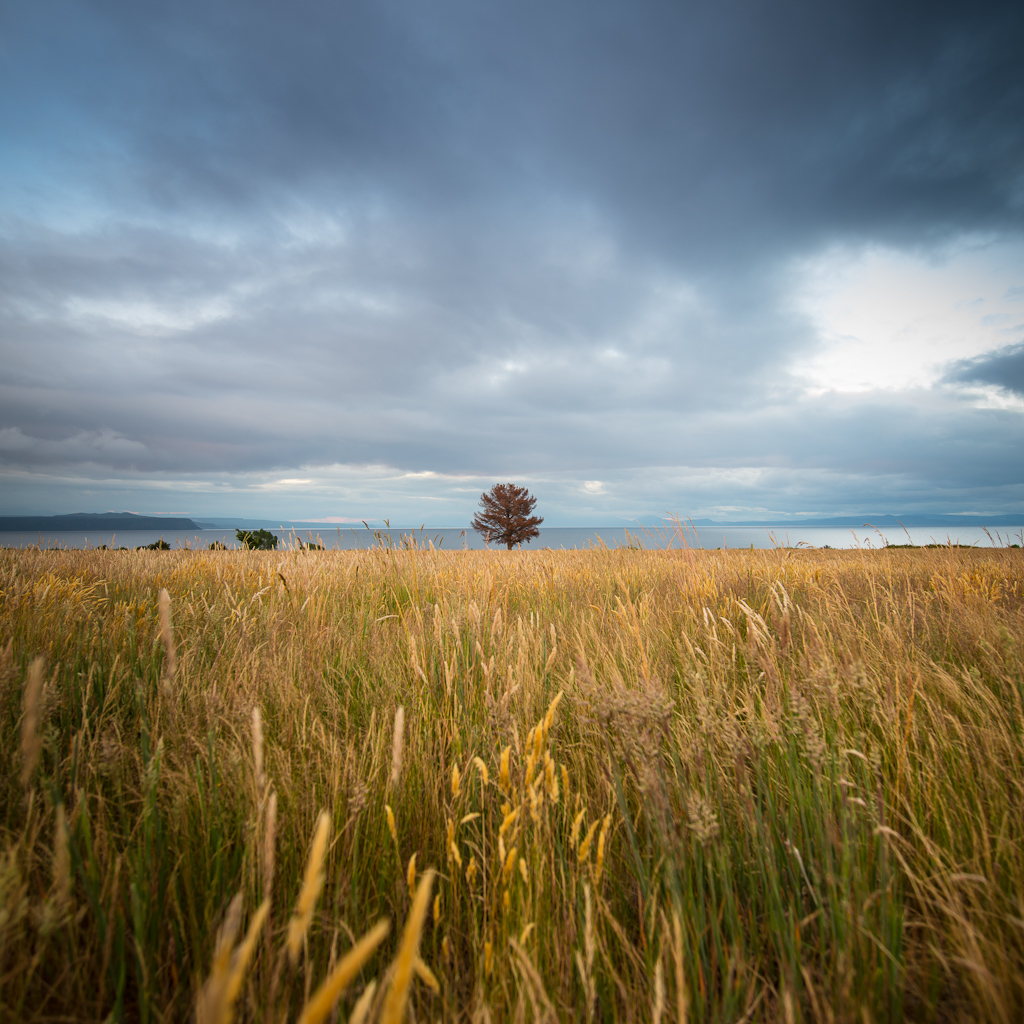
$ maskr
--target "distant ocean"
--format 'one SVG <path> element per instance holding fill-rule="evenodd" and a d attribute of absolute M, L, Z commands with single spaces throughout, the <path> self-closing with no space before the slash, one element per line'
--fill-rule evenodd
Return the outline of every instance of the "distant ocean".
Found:
<path fill-rule="evenodd" d="M 636 546 L 650 549 L 687 547 L 708 549 L 721 548 L 879 548 L 889 544 L 956 544 L 981 547 L 1024 545 L 1024 528 L 1003 528 L 986 532 L 978 527 L 916 527 L 876 530 L 864 526 L 858 529 L 813 526 L 754 527 L 704 524 L 681 535 L 665 529 L 583 528 L 549 528 L 523 550 L 556 549 L 618 548 Z M 148 545 L 162 538 L 175 549 L 205 550 L 216 541 L 230 548 L 238 547 L 234 530 L 212 529 L 184 533 L 163 531 L 13 533 L 0 531 L 0 547 L 89 548 L 124 546 L 130 548 Z M 279 550 L 294 547 L 297 540 L 319 544 L 329 550 L 363 549 L 381 544 L 399 547 L 413 542 L 424 549 L 432 545 L 443 550 L 482 549 L 487 546 L 473 530 L 443 529 L 370 531 L 362 529 L 272 530 L 280 539 Z"/>

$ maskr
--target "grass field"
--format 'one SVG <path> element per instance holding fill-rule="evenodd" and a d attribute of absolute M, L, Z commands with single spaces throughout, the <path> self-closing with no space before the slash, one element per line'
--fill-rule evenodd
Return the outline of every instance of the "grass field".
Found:
<path fill-rule="evenodd" d="M 1024 989 L 1024 561 L 1021 551 L 949 549 L 923 551 L 247 552 L 0 551 L 0 1014 L 5 1021 L 331 1020 L 594 1021 L 1020 1021 Z"/>

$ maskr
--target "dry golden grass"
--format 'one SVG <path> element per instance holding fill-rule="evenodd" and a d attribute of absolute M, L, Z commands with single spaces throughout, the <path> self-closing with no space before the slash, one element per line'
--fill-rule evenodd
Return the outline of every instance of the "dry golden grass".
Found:
<path fill-rule="evenodd" d="M 1019 1021 L 1024 991 L 1024 561 L 1018 550 L 450 552 L 382 549 L 353 553 L 0 551 L 0 1019 L 15 1021 L 217 1021 L 432 1020 Z"/>

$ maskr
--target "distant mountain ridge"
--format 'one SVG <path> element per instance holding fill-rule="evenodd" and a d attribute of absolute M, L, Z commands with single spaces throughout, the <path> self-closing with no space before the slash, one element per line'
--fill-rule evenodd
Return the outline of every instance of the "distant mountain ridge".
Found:
<path fill-rule="evenodd" d="M 705 526 L 782 527 L 803 526 L 849 528 L 876 527 L 897 528 L 901 526 L 912 527 L 944 526 L 951 527 L 997 528 L 1015 526 L 1024 526 L 1024 512 L 1013 514 L 986 515 L 973 513 L 963 514 L 933 514 L 925 513 L 902 515 L 873 515 L 803 518 L 782 520 L 718 521 L 707 519 L 694 519 L 693 524 L 698 527 Z"/>
<path fill-rule="evenodd" d="M 139 531 L 153 530 L 168 531 L 198 531 L 202 529 L 193 519 L 181 517 L 142 516 L 131 513 L 75 513 L 55 516 L 0 516 L 0 532 L 60 532 Z"/>

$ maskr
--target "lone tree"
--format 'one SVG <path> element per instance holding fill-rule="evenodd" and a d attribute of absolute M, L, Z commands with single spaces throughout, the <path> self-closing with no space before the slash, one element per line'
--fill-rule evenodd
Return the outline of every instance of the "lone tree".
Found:
<path fill-rule="evenodd" d="M 508 484 L 495 484 L 490 491 L 482 494 L 480 501 L 481 510 L 476 513 L 472 522 L 472 528 L 481 533 L 487 542 L 494 541 L 507 544 L 508 550 L 539 535 L 539 527 L 544 518 L 531 515 L 537 500 L 526 488 Z"/>

